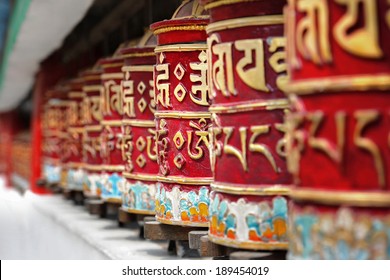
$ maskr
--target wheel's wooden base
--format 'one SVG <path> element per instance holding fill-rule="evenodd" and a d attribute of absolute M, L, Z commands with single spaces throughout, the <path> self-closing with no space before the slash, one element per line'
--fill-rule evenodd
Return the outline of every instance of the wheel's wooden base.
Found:
<path fill-rule="evenodd" d="M 264 251 L 255 251 L 245 250 L 237 248 L 233 248 L 220 245 L 214 243 L 209 240 L 207 231 L 193 231 L 189 233 L 189 242 L 190 248 L 198 250 L 201 257 L 211 257 L 215 259 L 247 260 L 285 260 L 287 251 L 286 250 Z"/>

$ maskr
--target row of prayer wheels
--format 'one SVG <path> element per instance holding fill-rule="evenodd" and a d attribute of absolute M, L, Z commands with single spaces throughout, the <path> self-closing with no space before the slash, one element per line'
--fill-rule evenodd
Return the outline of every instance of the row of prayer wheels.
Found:
<path fill-rule="evenodd" d="M 99 60 L 93 68 L 48 92 L 44 113 L 44 170 L 47 181 L 60 183 L 65 188 L 83 190 L 86 196 L 120 203 L 123 210 L 132 213 L 155 215 L 161 223 L 179 226 L 209 227 L 209 240 L 220 245 L 253 250 L 289 250 L 289 259 L 390 259 L 390 53 L 390 5 L 388 0 L 291 0 L 198 0 L 184 0 L 171 19 L 151 24 L 151 29 L 136 46 L 123 45 L 112 57 Z"/>

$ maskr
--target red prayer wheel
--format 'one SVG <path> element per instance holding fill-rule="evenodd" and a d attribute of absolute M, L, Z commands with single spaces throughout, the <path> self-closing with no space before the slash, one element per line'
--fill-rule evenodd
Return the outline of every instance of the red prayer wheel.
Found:
<path fill-rule="evenodd" d="M 48 91 L 45 96 L 46 102 L 43 109 L 43 120 L 42 124 L 43 144 L 42 148 L 43 158 L 43 171 L 44 177 L 47 183 L 60 185 L 62 172 L 62 164 L 65 160 L 66 148 L 64 150 L 66 138 L 66 123 L 67 99 L 67 93 L 65 89 L 58 84 L 54 89 Z"/>
<path fill-rule="evenodd" d="M 68 97 L 67 126 L 68 139 L 66 149 L 68 154 L 69 154 L 66 166 L 66 177 L 64 175 L 62 187 L 74 190 L 82 191 L 85 174 L 84 173 L 84 167 L 82 151 L 82 140 L 84 132 L 84 126 L 82 116 L 83 112 L 82 104 L 85 98 L 85 94 L 82 89 L 83 85 L 83 79 L 80 76 L 69 81 Z"/>
<path fill-rule="evenodd" d="M 390 148 L 389 140 L 390 117 L 390 39 L 389 2 L 385 0 L 365 1 L 343 1 L 335 0 L 313 1 L 297 0 L 290 1 L 286 9 L 288 49 L 288 63 L 291 76 L 291 81 L 288 86 L 294 105 L 293 111 L 288 118 L 288 132 L 290 139 L 287 144 L 289 167 L 297 187 L 292 191 L 291 238 L 289 258 L 294 259 L 389 259 L 390 221 Z"/>
<path fill-rule="evenodd" d="M 121 85 L 123 78 L 122 68 L 124 62 L 118 51 L 112 57 L 100 60 L 99 63 L 103 70 L 101 77 L 103 85 L 102 96 L 102 114 L 103 118 L 101 122 L 102 128 L 102 148 L 101 155 L 103 160 L 102 171 L 102 189 L 101 196 L 103 200 L 121 204 L 121 191 L 125 182 L 121 174 L 124 169 L 121 150 L 122 138 L 122 112 L 123 114 Z"/>
<path fill-rule="evenodd" d="M 122 158 L 125 168 L 123 175 L 126 179 L 125 187 L 122 197 L 122 209 L 127 212 L 139 214 L 154 215 L 155 205 L 154 201 L 156 190 L 156 180 L 158 168 L 155 141 L 155 130 L 154 117 L 155 107 L 153 77 L 153 66 L 156 61 L 154 51 L 155 43 L 155 38 L 149 31 L 143 37 L 137 45 L 122 50 L 121 53 L 125 63 L 122 69 L 124 76 L 122 87 L 123 91 L 122 101 L 123 105 L 122 134 L 123 132 L 122 151 Z"/>
<path fill-rule="evenodd" d="M 154 68 L 154 79 L 157 110 L 155 114 L 157 138 L 157 157 L 159 166 L 158 179 L 158 188 L 156 198 L 156 214 L 157 220 L 163 223 L 187 226 L 208 226 L 209 204 L 209 194 L 212 177 L 208 147 L 210 142 L 209 131 L 211 120 L 208 110 L 210 103 L 207 75 L 208 71 L 207 62 L 206 27 L 209 21 L 208 17 L 197 1 L 184 1 L 175 13 L 172 19 L 151 24 L 151 28 L 157 37 L 157 46 L 155 50 L 157 62 Z"/>
<path fill-rule="evenodd" d="M 101 123 L 102 117 L 102 109 L 101 94 L 103 89 L 101 82 L 101 68 L 95 67 L 95 68 L 84 72 L 82 76 L 84 83 L 82 89 L 85 95 L 82 105 L 82 110 L 84 127 L 83 144 L 83 157 L 85 172 L 86 170 L 83 188 L 84 195 L 87 197 L 100 197 L 102 186 L 102 167 L 103 161 L 101 153 L 102 153 L 102 127 Z"/>
<path fill-rule="evenodd" d="M 211 196 L 209 237 L 212 242 L 231 247 L 256 250 L 276 250 L 288 248 L 287 231 L 288 207 L 288 197 L 292 181 L 287 169 L 285 147 L 285 114 L 289 108 L 289 102 L 284 92 L 288 78 L 285 57 L 284 19 L 282 14 L 285 1 L 207 1 L 201 1 L 210 14 L 210 23 L 207 28 L 210 66 L 210 75 L 212 102 L 210 109 L 213 121 L 211 151 L 211 162 L 215 180 L 211 185 L 213 191 Z"/>

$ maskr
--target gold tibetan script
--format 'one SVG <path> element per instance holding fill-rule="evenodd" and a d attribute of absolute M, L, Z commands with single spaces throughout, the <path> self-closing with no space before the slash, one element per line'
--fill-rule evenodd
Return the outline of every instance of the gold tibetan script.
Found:
<path fill-rule="evenodd" d="M 242 81 L 250 87 L 256 90 L 268 92 L 269 90 L 266 83 L 265 71 L 264 62 L 264 47 L 262 39 L 249 39 L 247 40 L 239 40 L 235 42 L 235 48 L 240 51 L 244 52 L 244 57 L 240 59 L 236 65 L 236 70 L 238 74 Z"/>
<path fill-rule="evenodd" d="M 99 96 L 95 96 L 93 97 L 89 97 L 90 102 L 91 106 L 91 114 L 94 119 L 98 121 L 101 121 L 102 119 L 101 101 L 101 97 Z"/>
<path fill-rule="evenodd" d="M 121 113 L 121 86 L 117 84 L 114 80 L 110 80 L 104 83 L 104 89 L 102 92 L 103 97 L 102 98 L 102 103 L 103 113 L 106 115 L 111 115 L 113 111 L 117 111 L 115 112 Z"/>
<path fill-rule="evenodd" d="M 156 97 L 156 103 L 159 104 L 164 107 L 167 108 L 171 106 L 170 101 L 169 90 L 170 86 L 169 79 L 169 64 L 167 63 L 163 63 L 165 58 L 163 53 L 161 53 L 160 56 L 159 62 L 160 63 L 155 66 L 156 73 L 156 88 L 157 92 Z"/>
<path fill-rule="evenodd" d="M 269 50 L 272 54 L 269 59 L 269 63 L 274 71 L 278 74 L 285 72 L 286 74 L 279 75 L 276 79 L 276 84 L 278 88 L 284 92 L 287 90 L 287 85 L 289 78 L 287 71 L 286 54 L 285 48 L 286 44 L 286 38 L 282 37 L 274 37 L 269 39 Z M 283 50 L 276 51 L 281 48 Z"/>
<path fill-rule="evenodd" d="M 149 128 L 148 131 L 150 135 L 148 136 L 147 137 L 147 154 L 150 160 L 151 159 L 153 161 L 157 161 L 157 149 L 155 141 L 156 139 L 156 130 L 154 129 Z"/>
<path fill-rule="evenodd" d="M 235 89 L 233 73 L 232 48 L 232 43 L 219 43 L 220 42 L 219 38 L 216 34 L 212 34 L 207 40 L 208 44 L 208 48 L 211 49 L 213 55 L 217 56 L 217 59 L 213 62 L 211 71 L 210 75 L 216 89 L 221 91 L 224 96 L 237 95 Z M 213 45 L 214 43 L 218 44 Z"/>
<path fill-rule="evenodd" d="M 296 45 L 297 49 L 305 59 L 310 60 L 319 65 L 331 62 L 332 58 L 328 37 L 329 33 L 329 13 L 327 4 L 327 0 L 301 0 L 297 2 L 297 7 L 298 11 L 306 14 L 302 19 L 298 21 L 296 29 Z"/>
<path fill-rule="evenodd" d="M 194 128 L 196 132 L 192 131 L 187 131 L 188 144 L 187 145 L 187 152 L 191 159 L 196 160 L 201 159 L 203 156 L 204 152 L 201 146 L 203 142 L 206 150 L 208 149 L 209 145 L 209 132 L 208 130 L 210 126 L 204 118 L 201 118 L 197 123 L 193 121 L 189 122 L 190 127 Z M 191 148 L 193 140 L 193 134 L 194 134 L 199 138 L 195 145 L 195 149 L 197 152 L 195 153 L 191 151 Z"/>
<path fill-rule="evenodd" d="M 379 35 L 377 19 L 377 6 L 376 1 L 368 0 L 335 0 L 336 3 L 347 6 L 347 11 L 339 21 L 335 25 L 333 32 L 336 40 L 341 47 L 352 54 L 363 57 L 372 58 L 381 58 L 383 55 L 379 42 Z M 359 7 L 362 7 L 362 16 L 364 19 L 364 26 L 360 28 L 355 29 L 351 32 L 350 30 L 358 24 L 359 18 Z"/>
<path fill-rule="evenodd" d="M 125 73 L 125 78 L 122 82 L 122 87 L 123 89 L 122 94 L 123 110 L 123 114 L 125 114 L 129 117 L 135 117 L 134 96 L 134 81 L 129 79 L 131 75 L 128 69 Z"/>
<path fill-rule="evenodd" d="M 201 75 L 194 74 L 190 74 L 190 79 L 192 83 L 199 83 L 197 84 L 193 84 L 191 88 L 190 97 L 192 101 L 196 104 L 203 106 L 209 106 L 208 98 L 209 94 L 209 90 L 207 80 L 207 71 L 208 67 L 207 60 L 207 55 L 205 51 L 202 51 L 198 57 L 201 62 L 194 62 L 190 63 L 190 68 L 195 71 L 199 71 Z"/>

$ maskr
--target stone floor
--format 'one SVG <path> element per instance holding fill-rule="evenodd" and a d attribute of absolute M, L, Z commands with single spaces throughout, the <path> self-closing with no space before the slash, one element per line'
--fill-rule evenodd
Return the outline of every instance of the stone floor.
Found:
<path fill-rule="evenodd" d="M 4 181 L 0 179 L 0 259 L 112 259 L 126 260 L 131 259 L 150 259 L 177 259 L 176 256 L 167 253 L 167 242 L 154 242 L 143 240 L 138 237 L 139 232 L 137 228 L 118 228 L 116 220 L 104 219 L 89 215 L 83 206 L 76 206 L 70 201 L 65 200 L 59 195 L 52 195 L 38 196 L 27 190 L 23 195 L 13 189 L 4 188 Z"/>

